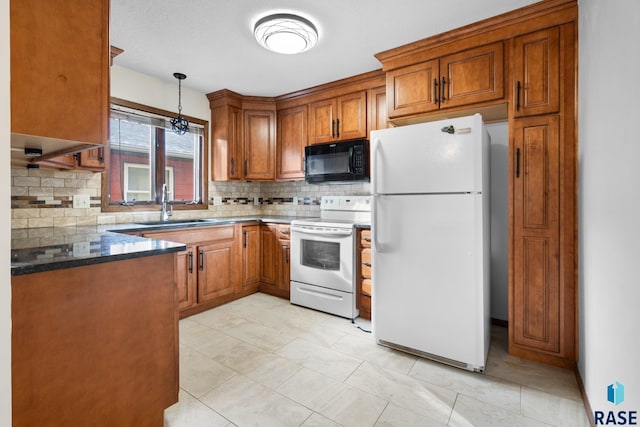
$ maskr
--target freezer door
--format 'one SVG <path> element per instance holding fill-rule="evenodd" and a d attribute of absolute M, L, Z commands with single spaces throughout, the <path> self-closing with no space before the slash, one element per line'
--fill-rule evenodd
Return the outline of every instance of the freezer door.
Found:
<path fill-rule="evenodd" d="M 372 317 L 375 339 L 483 368 L 488 347 L 488 306 L 485 302 L 488 295 L 488 254 L 483 253 L 483 242 L 490 237 L 483 229 L 482 195 L 481 195 L 374 196 L 372 267 Z"/>
<path fill-rule="evenodd" d="M 488 153 L 488 136 L 480 115 L 461 118 L 373 131 L 371 135 L 371 170 L 372 190 L 374 194 L 450 193 L 465 192 L 482 192 L 483 169 L 484 153 Z M 452 125 L 456 133 L 450 134 L 441 130 Z"/>

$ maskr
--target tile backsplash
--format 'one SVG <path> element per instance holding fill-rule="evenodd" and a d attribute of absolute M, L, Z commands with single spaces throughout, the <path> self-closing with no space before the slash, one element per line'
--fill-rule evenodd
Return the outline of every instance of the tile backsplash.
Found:
<path fill-rule="evenodd" d="M 101 174 L 81 171 L 62 171 L 42 169 L 28 169 L 13 167 L 11 177 L 12 229 L 18 229 L 60 226 L 99 225 L 155 220 L 159 219 L 159 211 L 101 212 Z M 184 219 L 229 216 L 256 215 L 298 215 L 311 216 L 318 215 L 320 198 L 325 195 L 370 195 L 370 183 L 364 183 L 341 185 L 309 185 L 302 181 L 280 182 L 251 182 L 230 181 L 226 182 L 209 182 L 208 210 L 175 211 L 173 219 Z M 73 195 L 86 195 L 90 197 L 90 208 L 73 208 Z M 221 204 L 214 204 L 214 197 L 220 197 Z"/>

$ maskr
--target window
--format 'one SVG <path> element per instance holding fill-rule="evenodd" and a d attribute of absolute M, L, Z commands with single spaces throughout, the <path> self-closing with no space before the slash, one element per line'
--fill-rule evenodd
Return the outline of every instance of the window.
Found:
<path fill-rule="evenodd" d="M 108 172 L 103 179 L 103 210 L 112 211 L 122 210 L 159 208 L 163 184 L 167 184 L 168 200 L 176 209 L 206 208 L 206 142 L 207 121 L 187 117 L 190 124 L 188 132 L 182 135 L 175 134 L 171 129 L 169 120 L 176 114 L 113 98 L 110 119 L 109 163 Z"/>

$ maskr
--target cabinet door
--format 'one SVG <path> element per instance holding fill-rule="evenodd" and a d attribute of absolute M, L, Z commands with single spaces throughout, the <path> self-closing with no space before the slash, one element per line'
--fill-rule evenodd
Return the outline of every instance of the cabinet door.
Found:
<path fill-rule="evenodd" d="M 513 251 L 510 318 L 511 342 L 526 349 L 542 350 L 553 353 L 559 353 L 564 349 L 561 340 L 561 312 L 574 302 L 564 300 L 560 287 L 559 258 L 559 208 L 559 178 L 560 174 L 559 159 L 559 117 L 554 115 L 515 120 L 514 128 L 512 156 L 513 226 Z M 566 299 L 574 298 L 568 294 Z"/>
<path fill-rule="evenodd" d="M 248 180 L 275 180 L 275 115 L 274 111 L 251 110 L 245 110 L 243 117 L 244 170 L 244 178 Z"/>
<path fill-rule="evenodd" d="M 198 303 L 208 301 L 223 296 L 233 294 L 235 290 L 234 265 L 234 245 L 233 241 L 225 241 L 198 246 Z"/>
<path fill-rule="evenodd" d="M 260 261 L 261 269 L 260 280 L 262 284 L 269 285 L 275 285 L 277 276 L 277 250 L 276 225 L 261 225 L 260 230 L 261 256 Z"/>
<path fill-rule="evenodd" d="M 288 240 L 279 239 L 277 244 L 278 254 L 278 259 L 277 263 L 278 271 L 276 285 L 277 289 L 283 292 L 288 293 L 290 289 L 290 241 Z"/>
<path fill-rule="evenodd" d="M 307 105 L 281 110 L 277 112 L 277 179 L 304 179 L 304 148 L 307 144 Z"/>
<path fill-rule="evenodd" d="M 11 1 L 10 13 L 11 65 L 11 126 L 14 133 L 32 135 L 93 144 L 106 144 L 109 107 L 109 70 L 110 50 L 108 32 L 109 0 L 92 0 L 83 2 L 81 8 L 76 2 L 67 2 L 32 0 Z"/>
<path fill-rule="evenodd" d="M 369 106 L 367 111 L 368 113 L 368 127 L 369 131 L 388 128 L 387 115 L 386 86 L 379 87 L 369 90 L 368 98 Z"/>
<path fill-rule="evenodd" d="M 242 227 L 242 239 L 243 237 L 242 252 L 243 267 L 242 274 L 242 287 L 244 288 L 258 285 L 260 280 L 260 260 L 261 256 L 260 251 L 260 227 L 256 225 Z"/>
<path fill-rule="evenodd" d="M 438 91 L 439 73 L 439 60 L 434 60 L 390 71 L 386 73 L 386 86 L 387 108 L 388 117 L 393 118 L 432 111 L 439 109 L 439 95 Z"/>
<path fill-rule="evenodd" d="M 309 144 L 314 144 L 330 142 L 334 141 L 335 137 L 335 120 L 337 117 L 337 108 L 336 99 L 332 98 L 310 104 L 309 109 Z"/>
<path fill-rule="evenodd" d="M 504 98 L 504 76 L 503 43 L 499 42 L 493 44 L 480 47 L 444 57 L 440 61 L 440 98 L 441 108 L 465 105 L 485 101 Z"/>
<path fill-rule="evenodd" d="M 227 147 L 228 147 L 227 163 L 228 179 L 241 179 L 243 176 L 243 161 L 244 157 L 242 141 L 242 110 L 236 107 L 229 106 L 228 109 Z"/>
<path fill-rule="evenodd" d="M 513 96 L 514 116 L 517 117 L 558 112 L 560 105 L 560 53 L 559 28 L 555 27 L 515 38 L 513 46 Z"/>
<path fill-rule="evenodd" d="M 336 129 L 335 136 L 336 140 L 347 140 L 367 137 L 367 118 L 366 91 L 362 91 L 351 94 L 340 96 L 337 101 L 337 115 L 335 129 Z"/>
<path fill-rule="evenodd" d="M 79 159 L 78 164 L 79 168 L 86 168 L 92 170 L 103 170 L 105 166 L 104 155 L 105 151 L 104 147 L 100 147 L 89 150 L 86 150 L 79 153 Z"/>
<path fill-rule="evenodd" d="M 175 271 L 178 295 L 178 305 L 181 310 L 193 306 L 197 300 L 194 291 L 194 286 L 193 275 L 195 268 L 195 248 L 192 246 L 187 246 L 187 250 L 177 253 L 177 266 Z"/>

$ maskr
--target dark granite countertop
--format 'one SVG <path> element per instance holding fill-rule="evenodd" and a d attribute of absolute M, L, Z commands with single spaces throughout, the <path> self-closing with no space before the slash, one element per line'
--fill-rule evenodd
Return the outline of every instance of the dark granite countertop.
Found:
<path fill-rule="evenodd" d="M 11 270 L 13 276 L 82 266 L 87 265 L 181 251 L 187 247 L 183 244 L 145 238 L 100 230 L 96 227 L 53 227 L 47 228 L 28 229 L 24 232 L 12 233 Z"/>
<path fill-rule="evenodd" d="M 243 222 L 256 222 L 289 224 L 293 220 L 301 217 L 283 216 L 244 216 L 242 217 L 224 217 L 196 220 L 172 220 L 165 223 L 149 222 L 97 226 L 59 227 L 52 227 L 12 230 L 11 247 L 11 271 L 14 276 L 100 263 L 181 251 L 187 247 L 183 244 L 134 236 L 123 233 L 184 228 L 213 226 Z"/>

